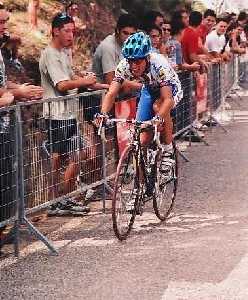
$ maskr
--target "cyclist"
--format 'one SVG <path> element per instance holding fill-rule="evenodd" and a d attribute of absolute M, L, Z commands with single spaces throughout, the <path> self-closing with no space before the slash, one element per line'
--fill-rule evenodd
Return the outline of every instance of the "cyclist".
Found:
<path fill-rule="evenodd" d="M 122 87 L 124 81 L 134 81 L 137 89 L 141 89 L 136 116 L 136 121 L 144 121 L 153 119 L 161 125 L 161 140 L 163 151 L 161 165 L 161 171 L 166 168 L 166 163 L 168 163 L 168 159 L 172 159 L 173 155 L 172 137 L 173 125 L 171 117 L 171 112 L 182 98 L 183 93 L 179 79 L 177 75 L 167 60 L 163 55 L 151 52 L 151 42 L 149 36 L 142 32 L 137 32 L 129 37 L 123 45 L 122 52 L 124 59 L 120 61 L 116 69 L 114 78 L 107 93 L 103 99 L 100 117 L 107 118 L 116 98 Z M 142 134 L 142 143 L 146 143 L 151 136 L 147 133 Z"/>

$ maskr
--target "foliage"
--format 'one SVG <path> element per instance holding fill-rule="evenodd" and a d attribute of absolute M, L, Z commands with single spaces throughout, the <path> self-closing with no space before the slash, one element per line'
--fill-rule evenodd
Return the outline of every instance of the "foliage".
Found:
<path fill-rule="evenodd" d="M 135 0 L 131 1 L 127 0 L 122 0 L 122 7 L 129 12 L 135 14 L 138 18 L 142 18 L 142 17 L 145 13 L 146 12 L 150 10 L 157 10 L 162 12 L 165 16 L 169 15 L 176 9 L 180 7 L 184 7 L 189 5 L 190 1 L 191 0 L 139 0 Z"/>

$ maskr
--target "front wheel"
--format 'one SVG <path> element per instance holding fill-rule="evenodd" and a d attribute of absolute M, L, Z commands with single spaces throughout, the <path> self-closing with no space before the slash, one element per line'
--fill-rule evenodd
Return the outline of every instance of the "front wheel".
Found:
<path fill-rule="evenodd" d="M 135 151 L 132 146 L 127 146 L 123 152 L 120 159 L 118 164 L 117 169 L 115 180 L 114 191 L 112 202 L 112 216 L 114 233 L 119 240 L 125 240 L 129 233 L 132 228 L 136 214 L 135 208 L 134 208 L 137 201 L 139 184 L 138 183 L 138 172 L 137 161 Z M 130 209 L 130 202 L 134 201 L 133 209 Z"/>
<path fill-rule="evenodd" d="M 153 200 L 153 205 L 156 216 L 162 221 L 165 221 L 169 215 L 173 207 L 175 200 L 177 190 L 178 178 L 178 154 L 176 146 L 173 141 L 173 156 L 174 164 L 171 165 L 171 170 L 165 174 L 160 171 L 161 158 L 161 154 L 158 155 L 157 160 L 156 175 L 155 190 Z"/>

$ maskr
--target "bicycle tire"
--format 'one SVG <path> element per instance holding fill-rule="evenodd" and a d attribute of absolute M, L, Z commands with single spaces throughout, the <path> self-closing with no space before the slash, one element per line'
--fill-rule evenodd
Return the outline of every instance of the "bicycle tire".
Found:
<path fill-rule="evenodd" d="M 177 189 L 178 181 L 178 152 L 175 144 L 173 141 L 173 157 L 175 161 L 175 164 L 173 168 L 173 176 L 171 176 L 170 180 L 166 180 L 166 182 L 162 184 L 163 177 L 159 170 L 160 160 L 160 155 L 158 155 L 156 163 L 156 178 L 155 189 L 153 197 L 153 205 L 154 211 L 156 215 L 161 221 L 165 221 L 171 212 L 173 208 L 175 201 Z"/>
<path fill-rule="evenodd" d="M 112 213 L 113 229 L 116 236 L 121 241 L 126 239 L 132 228 L 135 219 L 136 213 L 135 207 L 137 200 L 135 201 L 134 208 L 131 212 L 126 210 L 126 205 L 127 201 L 133 193 L 134 188 L 139 188 L 138 179 L 138 167 L 133 163 L 137 161 L 135 151 L 132 146 L 127 146 L 124 150 L 119 161 L 115 178 L 113 198 L 112 199 Z M 126 221 L 121 219 L 121 217 L 126 217 Z M 133 172 L 129 173 L 131 169 Z M 124 199 L 126 195 L 126 200 Z"/>

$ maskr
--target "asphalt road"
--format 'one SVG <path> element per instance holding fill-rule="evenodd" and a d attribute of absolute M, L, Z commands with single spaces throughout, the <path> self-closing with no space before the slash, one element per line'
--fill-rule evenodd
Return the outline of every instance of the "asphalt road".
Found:
<path fill-rule="evenodd" d="M 58 230 L 49 235 L 59 250 L 59 256 L 51 256 L 45 248 L 38 243 L 33 243 L 23 250 L 19 261 L 11 258 L 0 261 L 0 299 L 41 299 L 134 300 L 248 300 L 248 124 L 248 97 L 241 102 L 242 107 L 235 111 L 234 120 L 226 126 L 228 133 L 224 133 L 220 128 L 215 128 L 206 135 L 211 146 L 206 146 L 201 143 L 188 148 L 186 153 L 191 162 L 186 163 L 181 160 L 179 189 L 173 214 L 166 224 L 160 224 L 151 210 L 145 213 L 142 217 L 138 217 L 133 231 L 126 242 L 121 243 L 116 240 L 112 232 L 110 215 L 97 214 L 86 218 L 72 218 Z"/>

